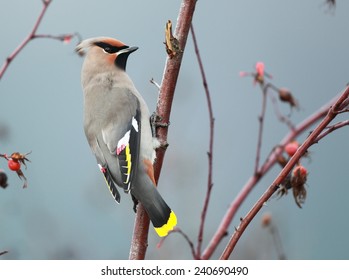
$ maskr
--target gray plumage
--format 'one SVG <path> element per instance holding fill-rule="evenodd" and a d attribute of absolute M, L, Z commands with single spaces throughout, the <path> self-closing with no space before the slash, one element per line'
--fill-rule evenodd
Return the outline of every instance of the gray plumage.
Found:
<path fill-rule="evenodd" d="M 162 198 L 154 185 L 152 164 L 155 158 L 155 148 L 159 146 L 159 142 L 152 136 L 149 110 L 144 100 L 125 71 L 127 56 L 138 48 L 129 47 L 117 40 L 105 37 L 100 37 L 86 40 L 79 44 L 76 50 L 82 52 L 87 50 L 87 54 L 83 65 L 81 77 L 84 96 L 84 130 L 89 144 L 96 158 L 97 162 L 116 201 L 120 202 L 120 195 L 115 185 L 123 188 L 126 192 L 130 191 L 133 196 L 143 204 L 158 234 L 163 237 L 176 223 L 175 215 Z M 169 229 L 166 225 L 170 221 Z M 129 183 L 124 182 L 129 179 Z"/>

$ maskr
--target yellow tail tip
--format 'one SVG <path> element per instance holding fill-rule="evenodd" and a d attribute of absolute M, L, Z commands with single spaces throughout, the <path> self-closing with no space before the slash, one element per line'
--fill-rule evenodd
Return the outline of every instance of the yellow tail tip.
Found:
<path fill-rule="evenodd" d="M 167 236 L 170 231 L 173 230 L 177 223 L 177 218 L 174 212 L 172 210 L 169 217 L 167 223 L 160 227 L 154 228 L 156 232 L 160 237 L 164 237 Z"/>

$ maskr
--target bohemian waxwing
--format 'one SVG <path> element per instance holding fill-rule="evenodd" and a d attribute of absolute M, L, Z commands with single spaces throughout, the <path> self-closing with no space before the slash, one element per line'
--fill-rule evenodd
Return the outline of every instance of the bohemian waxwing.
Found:
<path fill-rule="evenodd" d="M 85 60 L 83 64 L 81 77 L 84 96 L 84 130 L 89 144 L 96 158 L 100 170 L 103 174 L 111 193 L 116 201 L 120 203 L 120 195 L 116 186 L 123 188 L 126 193 L 130 192 L 136 204 L 138 200 L 143 204 L 158 235 L 165 236 L 173 229 L 177 222 L 176 216 L 163 199 L 157 190 L 154 176 L 153 163 L 155 159 L 155 149 L 159 146 L 159 142 L 152 134 L 149 110 L 144 100 L 125 71 L 127 59 L 130 53 L 136 51 L 138 47 L 130 47 L 115 39 L 104 37 L 86 39 L 76 47 L 76 51 L 80 53 L 87 52 Z"/>

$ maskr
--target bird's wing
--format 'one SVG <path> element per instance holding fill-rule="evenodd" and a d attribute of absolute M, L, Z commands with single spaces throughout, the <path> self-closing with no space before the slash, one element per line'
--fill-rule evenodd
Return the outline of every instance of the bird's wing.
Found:
<path fill-rule="evenodd" d="M 106 145 L 111 156 L 111 160 L 117 159 L 121 178 L 117 181 L 126 192 L 130 191 L 131 184 L 137 169 L 139 154 L 141 127 L 141 114 L 139 101 L 135 95 L 130 90 L 122 90 L 116 89 L 117 92 L 112 93 L 116 96 L 115 104 L 117 104 L 115 110 L 112 110 L 108 117 L 106 126 L 102 130 L 101 141 L 99 141 L 99 145 Z M 120 174 L 115 170 L 111 170 L 111 168 L 116 168 L 116 165 L 110 163 L 107 158 L 107 166 L 111 174 Z M 105 150 L 104 146 L 101 150 Z"/>
<path fill-rule="evenodd" d="M 100 170 L 104 176 L 105 181 L 112 195 L 116 201 L 116 202 L 120 203 L 120 195 L 113 177 L 106 160 L 102 152 L 102 148 L 99 143 L 98 138 L 96 138 L 95 153 L 98 165 L 98 166 Z M 101 144 L 104 145 L 105 147 L 105 144 Z"/>

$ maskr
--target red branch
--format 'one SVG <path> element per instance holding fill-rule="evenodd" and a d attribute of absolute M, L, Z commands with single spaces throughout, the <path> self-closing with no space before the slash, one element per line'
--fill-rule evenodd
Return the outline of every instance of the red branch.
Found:
<path fill-rule="evenodd" d="M 52 1 L 53 0 L 43 0 L 43 7 L 36 21 L 32 30 L 29 34 L 15 50 L 7 57 L 0 70 L 0 81 L 10 64 L 15 58 L 31 40 L 33 40 L 37 38 L 45 38 L 54 39 L 62 41 L 66 41 L 69 42 L 71 38 L 76 37 L 80 38 L 79 34 L 75 33 L 71 34 L 57 35 L 58 36 L 46 34 L 36 34 L 38 28 L 44 16 L 49 5 Z"/>
<path fill-rule="evenodd" d="M 182 51 L 172 58 L 167 57 L 158 99 L 156 113 L 160 118 L 162 123 L 169 123 L 171 110 L 175 89 L 185 47 L 197 0 L 182 0 L 174 36 L 179 41 L 179 47 Z M 134 226 L 133 236 L 132 238 L 129 259 L 144 259 L 146 252 L 146 247 L 148 236 L 149 219 L 143 207 L 138 206 Z M 163 162 L 166 149 L 164 148 L 157 149 L 157 159 L 154 166 L 154 173 L 156 182 L 158 182 Z M 162 126 L 157 129 L 157 136 L 160 142 L 165 145 L 167 143 L 168 127 L 166 126 Z"/>
<path fill-rule="evenodd" d="M 213 186 L 213 155 L 214 133 L 214 124 L 215 120 L 213 115 L 213 111 L 211 99 L 206 77 L 206 76 L 201 58 L 196 37 L 193 25 L 191 25 L 191 32 L 193 40 L 195 52 L 197 57 L 198 62 L 201 74 L 207 101 L 209 115 L 210 129 L 209 141 L 208 162 L 208 173 L 207 190 L 205 199 L 203 207 L 201 214 L 201 220 L 199 229 L 198 240 L 197 248 L 196 253 L 194 256 L 196 259 L 200 259 L 203 238 L 204 228 L 207 212 Z"/>
<path fill-rule="evenodd" d="M 349 98 L 349 88 L 348 86 L 333 105 L 329 109 L 325 117 L 315 129 L 311 133 L 303 143 L 281 171 L 277 177 L 247 214 L 245 218 L 242 219 L 239 226 L 231 237 L 227 246 L 221 255 L 220 259 L 228 259 L 235 246 L 243 233 L 249 224 L 255 216 L 263 206 L 274 193 L 295 165 L 300 159 L 307 151 L 311 145 L 317 142 L 317 137 L 323 132 L 330 123 L 338 114 L 342 108 L 343 102 Z"/>
<path fill-rule="evenodd" d="M 282 152 L 285 145 L 296 138 L 325 116 L 329 110 L 331 106 L 335 103 L 339 96 L 337 96 L 323 106 L 310 116 L 299 124 L 283 138 L 277 147 L 275 148 L 267 159 L 259 169 L 257 173 L 258 175 L 254 174 L 253 176 L 249 178 L 241 190 L 235 198 L 230 205 L 221 222 L 216 232 L 203 253 L 201 257 L 203 259 L 208 259 L 210 258 L 221 241 L 228 233 L 228 229 L 234 217 L 241 205 L 248 195 L 259 181 L 263 175 L 265 175 L 277 162 L 277 158 Z"/>

